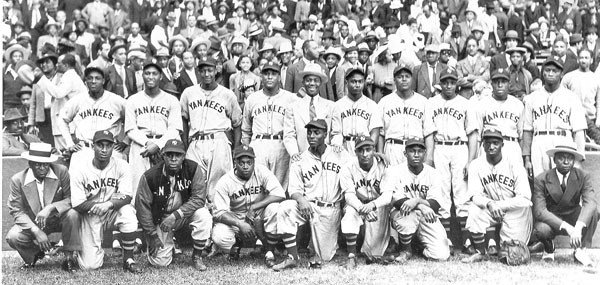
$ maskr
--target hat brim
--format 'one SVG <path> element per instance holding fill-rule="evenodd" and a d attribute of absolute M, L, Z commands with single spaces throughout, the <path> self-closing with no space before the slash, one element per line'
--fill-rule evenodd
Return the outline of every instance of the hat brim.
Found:
<path fill-rule="evenodd" d="M 183 43 L 185 48 L 183 49 L 187 50 L 189 47 L 189 43 L 187 39 L 186 39 L 182 36 L 175 36 L 170 39 L 168 43 L 170 48 L 172 48 L 172 44 L 176 41 L 178 40 L 182 42 Z"/>
<path fill-rule="evenodd" d="M 562 70 L 564 70 L 564 66 L 561 63 L 554 60 L 549 60 L 545 62 L 544 62 L 542 66 L 543 67 L 547 66 L 548 65 L 553 65 L 561 69 Z"/>
<path fill-rule="evenodd" d="M 56 162 L 59 158 L 59 156 L 57 155 L 51 154 L 50 157 L 46 157 L 34 156 L 30 155 L 29 152 L 25 152 L 21 154 L 21 158 L 31 161 L 42 163 L 51 163 Z"/>
<path fill-rule="evenodd" d="M 22 46 L 18 44 L 16 44 L 7 48 L 4 54 L 4 59 L 5 57 L 6 62 L 10 62 L 10 58 L 12 53 L 16 51 L 21 51 L 21 52 L 23 55 L 23 59 L 28 59 L 30 55 L 30 52 Z"/>
<path fill-rule="evenodd" d="M 281 70 L 277 68 L 269 66 L 265 66 L 261 71 L 261 74 L 265 72 L 270 70 L 279 73 L 281 72 Z"/>
<path fill-rule="evenodd" d="M 293 51 L 292 49 L 287 49 L 285 50 L 281 50 L 277 52 L 277 55 L 279 55 L 290 52 L 294 52 Z"/>
<path fill-rule="evenodd" d="M 36 62 L 38 65 L 45 61 L 45 60 L 50 58 L 51 60 L 52 58 L 55 63 L 58 61 L 58 57 L 57 55 L 50 54 L 46 55 L 45 55 L 37 59 Z"/>
<path fill-rule="evenodd" d="M 304 78 L 305 76 L 312 75 L 319 77 L 321 80 L 321 84 L 327 83 L 328 79 L 328 77 L 324 74 L 323 73 L 319 73 L 312 71 L 301 71 L 300 74 L 301 78 Z"/>
<path fill-rule="evenodd" d="M 234 155 L 233 159 L 237 159 L 243 157 L 248 157 L 253 158 L 257 157 L 253 154 L 249 153 L 241 153 Z"/>
<path fill-rule="evenodd" d="M 185 150 L 178 149 L 172 148 L 166 148 L 161 151 L 163 153 L 175 153 L 186 154 Z"/>
<path fill-rule="evenodd" d="M 458 80 L 458 77 L 454 75 L 450 74 L 443 77 L 440 77 L 440 82 L 445 80 L 448 79 Z"/>
<path fill-rule="evenodd" d="M 206 45 L 207 49 L 210 49 L 211 43 L 211 41 L 207 39 L 203 39 L 192 43 L 189 50 L 190 51 L 193 53 L 198 46 L 203 44 Z"/>
<path fill-rule="evenodd" d="M 426 149 L 426 147 L 424 143 L 418 142 L 407 142 L 406 146 L 404 147 L 407 148 L 417 146 L 422 147 L 420 148 Z"/>
<path fill-rule="evenodd" d="M 584 159 L 584 155 L 579 152 L 575 150 L 568 149 L 562 148 L 552 148 L 546 152 L 548 156 L 553 157 L 554 157 L 556 153 L 560 153 L 560 152 L 564 153 L 568 153 L 574 155 L 576 161 L 581 161 Z"/>
<path fill-rule="evenodd" d="M 375 146 L 374 142 L 370 141 L 366 141 L 365 139 L 365 141 L 357 143 L 355 146 L 355 150 L 357 150 L 362 147 L 367 146 L 373 146 L 373 147 Z"/>

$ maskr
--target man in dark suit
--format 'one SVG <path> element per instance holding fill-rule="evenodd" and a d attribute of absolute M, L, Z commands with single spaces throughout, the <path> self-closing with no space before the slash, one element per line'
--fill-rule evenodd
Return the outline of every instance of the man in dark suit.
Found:
<path fill-rule="evenodd" d="M 558 14 L 557 19 L 557 24 L 558 28 L 564 28 L 567 19 L 573 19 L 574 28 L 573 33 L 581 33 L 582 29 L 582 18 L 580 13 L 578 9 L 573 9 L 574 0 L 565 0 L 563 4 L 563 8 L 562 12 Z"/>
<path fill-rule="evenodd" d="M 324 24 L 327 19 L 331 18 L 332 15 L 331 0 L 312 0 L 310 4 L 309 15 L 318 15 L 320 12 L 321 14 L 322 23 Z"/>
<path fill-rule="evenodd" d="M 465 43 L 466 45 L 465 39 L 461 37 L 461 27 L 458 25 L 453 25 L 451 31 L 451 38 L 446 40 L 446 42 L 450 45 L 451 49 L 452 56 L 453 56 L 458 60 L 462 60 L 465 56 Z"/>
<path fill-rule="evenodd" d="M 199 72 L 195 64 L 195 58 L 191 52 L 183 52 L 183 63 L 184 67 L 180 73 L 179 77 L 174 80 L 174 83 L 178 91 L 181 93 L 188 87 L 198 84 L 200 77 Z"/>
<path fill-rule="evenodd" d="M 414 91 L 426 97 L 426 98 L 430 98 L 433 94 L 434 86 L 439 83 L 439 79 L 441 72 L 444 68 L 443 64 L 438 61 L 440 51 L 438 45 L 429 45 L 425 48 L 426 54 L 426 61 L 420 65 L 415 67 L 413 73 L 414 74 L 412 83 Z"/>
<path fill-rule="evenodd" d="M 502 52 L 490 58 L 490 70 L 495 70 L 501 68 L 508 68 L 510 64 L 510 56 L 506 52 Z M 503 39 L 505 50 L 512 48 L 517 47 L 521 41 L 517 32 L 513 30 L 508 30 Z"/>
<path fill-rule="evenodd" d="M 132 23 L 136 23 L 141 24 L 145 21 L 148 15 L 151 10 L 150 4 L 148 0 L 132 0 L 130 1 L 129 10 L 130 18 Z"/>
<path fill-rule="evenodd" d="M 369 17 L 370 19 L 373 23 L 374 27 L 381 26 L 385 25 L 386 21 L 386 20 L 391 12 L 389 4 L 382 4 L 381 5 L 380 0 L 371 0 L 370 4 L 371 4 L 370 14 Z"/>
<path fill-rule="evenodd" d="M 533 197 L 533 209 L 535 220 L 533 235 L 537 238 L 544 248 L 543 260 L 554 261 L 554 250 L 553 237 L 566 234 L 570 237 L 570 244 L 574 251 L 574 260 L 590 267 L 593 263 L 584 248 L 591 248 L 593 235 L 598 222 L 598 214 L 595 190 L 593 188 L 590 175 L 578 168 L 573 167 L 575 162 L 583 160 L 583 155 L 578 152 L 576 146 L 572 143 L 565 145 L 560 145 L 547 151 L 547 154 L 553 158 L 556 167 L 541 174 L 535 178 Z"/>
<path fill-rule="evenodd" d="M 301 88 L 303 79 L 301 73 L 304 69 L 307 63 L 316 63 L 320 65 L 325 74 L 329 74 L 327 66 L 319 60 L 318 44 L 312 40 L 308 40 L 303 43 L 302 48 L 304 57 L 294 64 L 290 66 L 287 70 L 285 85 L 285 90 L 295 93 Z M 330 80 L 328 80 L 326 84 L 321 84 L 320 89 L 320 96 L 324 98 L 332 101 L 336 98 L 332 88 Z"/>
<path fill-rule="evenodd" d="M 559 36 L 555 41 L 553 46 L 552 53 L 560 58 L 563 63 L 563 75 L 571 71 L 578 69 L 579 65 L 578 64 L 578 57 L 573 52 L 568 49 L 566 45 L 566 41 Z"/>
<path fill-rule="evenodd" d="M 10 192 L 8 199 L 8 209 L 14 220 L 15 225 L 11 228 L 6 237 L 7 243 L 20 254 L 25 263 L 21 268 L 25 269 L 34 267 L 36 262 L 44 257 L 44 252 L 50 250 L 53 246 L 49 240 L 48 235 L 54 232 L 62 232 L 63 250 L 70 252 L 80 249 L 78 229 L 73 229 L 72 225 L 78 224 L 72 219 L 77 219 L 77 215 L 72 215 L 70 193 L 70 182 L 68 170 L 64 165 L 50 164 L 57 160 L 58 156 L 51 154 L 52 145 L 44 143 L 36 143 L 31 145 L 30 151 L 21 156 L 29 161 L 29 167 L 11 177 Z M 67 259 L 63 265 L 63 269 L 71 271 L 75 268 L 71 256 L 67 255 Z"/>
<path fill-rule="evenodd" d="M 113 58 L 113 63 L 106 71 L 106 76 L 105 89 L 122 97 L 126 98 L 134 94 L 137 89 L 136 80 L 134 72 L 125 66 L 127 49 L 125 45 L 119 45 L 112 48 L 109 54 L 109 60 Z"/>

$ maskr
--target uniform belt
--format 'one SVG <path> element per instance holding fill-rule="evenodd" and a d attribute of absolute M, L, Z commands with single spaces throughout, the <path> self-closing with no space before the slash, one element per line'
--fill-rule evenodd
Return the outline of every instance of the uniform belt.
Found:
<path fill-rule="evenodd" d="M 346 136 L 343 136 L 345 142 L 346 141 L 354 141 L 356 140 L 358 136 L 354 135 L 350 135 Z"/>
<path fill-rule="evenodd" d="M 404 145 L 406 142 L 405 140 L 390 138 L 385 141 L 388 143 Z"/>
<path fill-rule="evenodd" d="M 158 139 L 162 138 L 163 135 L 146 135 L 147 138 L 152 139 Z"/>
<path fill-rule="evenodd" d="M 337 207 L 338 203 L 329 203 L 316 200 L 311 201 L 315 203 L 315 205 L 316 205 L 320 207 Z"/>
<path fill-rule="evenodd" d="M 213 139 L 215 138 L 215 134 L 214 133 L 206 134 L 195 133 L 195 134 L 191 136 L 189 140 L 191 141 L 198 140 L 202 140 Z"/>
<path fill-rule="evenodd" d="M 436 141 L 435 144 L 442 145 L 463 145 L 468 144 L 464 141 Z"/>
<path fill-rule="evenodd" d="M 93 143 L 86 141 L 81 140 L 80 142 L 84 145 L 82 146 L 89 147 L 91 148 L 93 145 Z"/>
<path fill-rule="evenodd" d="M 538 131 L 534 132 L 534 135 L 552 135 L 563 136 L 567 136 L 567 132 L 564 130 L 557 130 L 555 131 Z"/>
<path fill-rule="evenodd" d="M 508 141 L 518 142 L 520 140 L 517 138 L 505 136 L 503 136 L 503 140 Z"/>
<path fill-rule="evenodd" d="M 260 135 L 255 135 L 254 139 L 264 139 L 279 140 L 283 139 L 283 135 L 281 134 L 264 134 Z"/>

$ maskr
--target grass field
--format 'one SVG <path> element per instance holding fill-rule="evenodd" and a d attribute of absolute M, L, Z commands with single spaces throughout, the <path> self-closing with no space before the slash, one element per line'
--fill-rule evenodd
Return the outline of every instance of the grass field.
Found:
<path fill-rule="evenodd" d="M 600 284 L 600 274 L 589 273 L 573 262 L 569 249 L 558 250 L 555 263 L 549 264 L 540 261 L 540 255 L 533 256 L 531 265 L 512 267 L 501 264 L 495 260 L 474 264 L 462 264 L 456 255 L 446 262 L 433 262 L 418 258 L 413 259 L 406 265 L 365 265 L 362 257 L 357 268 L 353 270 L 347 270 L 340 266 L 344 261 L 344 257 L 339 256 L 319 270 L 308 269 L 306 263 L 307 259 L 304 255 L 300 268 L 279 272 L 274 272 L 263 265 L 262 260 L 243 254 L 240 261 L 233 263 L 228 262 L 224 254 L 205 261 L 210 270 L 204 272 L 195 272 L 191 267 L 189 253 L 176 257 L 173 264 L 166 268 L 161 269 L 150 267 L 141 254 L 135 257 L 145 270 L 144 274 L 134 275 L 121 271 L 121 259 L 108 249 L 104 267 L 99 270 L 86 272 L 80 271 L 73 274 L 66 273 L 59 268 L 62 257 L 45 258 L 33 270 L 23 271 L 19 269 L 22 262 L 18 255 L 2 256 L 2 284 L 161 284 L 337 284 L 445 284 L 449 283 L 462 284 L 552 284 L 570 285 L 579 284 Z M 596 250 L 594 254 L 594 261 L 600 261 L 600 251 Z"/>

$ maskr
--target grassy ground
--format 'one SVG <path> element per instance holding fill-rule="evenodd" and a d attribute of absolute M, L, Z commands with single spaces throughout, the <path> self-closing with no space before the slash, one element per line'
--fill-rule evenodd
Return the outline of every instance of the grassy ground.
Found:
<path fill-rule="evenodd" d="M 584 272 L 581 266 L 574 263 L 569 250 L 559 250 L 555 264 L 541 263 L 539 255 L 533 257 L 531 265 L 512 267 L 501 264 L 494 260 L 470 265 L 461 263 L 458 256 L 453 256 L 448 262 L 431 262 L 417 257 L 406 265 L 365 265 L 362 257 L 357 268 L 353 270 L 347 270 L 340 266 L 345 260 L 340 256 L 319 270 L 308 269 L 306 263 L 307 259 L 303 255 L 302 264 L 299 268 L 278 273 L 266 268 L 261 259 L 242 254 L 241 260 L 235 263 L 228 262 L 225 255 L 217 256 L 205 262 L 210 269 L 205 272 L 196 272 L 191 268 L 189 252 L 176 258 L 168 268 L 157 269 L 152 267 L 140 256 L 135 256 L 146 271 L 140 275 L 134 275 L 122 272 L 120 258 L 108 250 L 104 267 L 100 270 L 85 272 L 79 271 L 71 275 L 60 270 L 61 257 L 47 258 L 37 264 L 34 270 L 20 271 L 21 259 L 13 254 L 2 256 L 2 284 L 189 284 L 365 284 L 388 284 L 397 283 L 412 284 L 419 283 L 442 284 L 447 283 L 470 284 L 599 284 L 600 274 Z M 594 252 L 594 261 L 600 261 L 600 250 Z"/>

